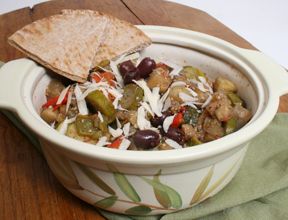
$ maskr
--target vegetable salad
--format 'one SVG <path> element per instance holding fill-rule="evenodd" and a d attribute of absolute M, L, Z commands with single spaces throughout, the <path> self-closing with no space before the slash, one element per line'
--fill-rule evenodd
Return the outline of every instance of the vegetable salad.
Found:
<path fill-rule="evenodd" d="M 227 78 L 219 77 L 212 81 L 200 70 L 192 66 L 179 66 L 168 61 L 157 61 L 148 57 L 141 58 L 138 52 L 130 55 L 121 57 L 115 61 L 104 60 L 90 71 L 89 80 L 83 84 L 70 82 L 69 85 L 55 79 L 50 82 L 46 90 L 47 102 L 42 105 L 40 117 L 59 132 L 69 137 L 101 147 L 113 148 L 123 150 L 159 150 L 178 149 L 197 145 L 217 139 L 236 131 L 248 122 L 252 116 L 251 111 L 247 109 L 244 101 L 237 93 L 237 85 Z"/>

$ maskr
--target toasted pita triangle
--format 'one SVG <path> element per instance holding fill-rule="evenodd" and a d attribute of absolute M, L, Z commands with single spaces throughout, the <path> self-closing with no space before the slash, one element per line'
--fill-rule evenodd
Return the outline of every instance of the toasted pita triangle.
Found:
<path fill-rule="evenodd" d="M 106 29 L 105 38 L 98 49 L 98 50 L 93 61 L 93 66 L 95 66 L 103 60 L 110 60 L 119 57 L 124 54 L 127 54 L 142 50 L 151 44 L 151 39 L 148 37 L 140 30 L 133 25 L 125 21 L 116 18 L 109 15 L 103 15 L 109 20 L 108 25 Z"/>
<path fill-rule="evenodd" d="M 11 45 L 17 48 L 30 57 L 46 67 L 51 69 L 57 73 L 75 81 L 83 82 L 87 79 L 91 65 L 97 50 L 104 38 L 105 29 L 107 25 L 108 18 L 95 11 L 85 10 L 66 10 L 65 13 L 52 16 L 39 20 L 28 25 L 13 34 L 8 40 Z"/>

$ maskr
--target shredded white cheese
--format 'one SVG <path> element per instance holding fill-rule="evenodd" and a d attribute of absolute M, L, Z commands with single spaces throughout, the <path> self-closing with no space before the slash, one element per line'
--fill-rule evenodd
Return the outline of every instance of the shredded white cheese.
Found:
<path fill-rule="evenodd" d="M 119 109 L 118 104 L 120 100 L 120 98 L 116 97 L 112 103 L 115 109 Z"/>
<path fill-rule="evenodd" d="M 119 71 L 116 63 L 112 61 L 110 61 L 110 66 L 115 76 L 117 82 L 118 82 L 121 87 L 123 87 L 124 84 L 123 81 L 122 77 Z"/>
<path fill-rule="evenodd" d="M 163 129 L 165 132 L 166 134 L 168 130 L 171 124 L 172 124 L 175 117 L 175 115 L 170 116 L 166 117 L 163 123 Z"/>
<path fill-rule="evenodd" d="M 79 87 L 78 88 L 78 84 L 76 84 L 74 90 L 74 92 L 77 102 L 78 109 L 80 114 L 83 115 L 88 115 L 88 110 L 85 100 L 80 98 L 82 94 L 82 93 Z"/>
<path fill-rule="evenodd" d="M 121 124 L 118 118 L 116 116 L 116 120 L 117 128 L 121 128 Z"/>
<path fill-rule="evenodd" d="M 203 92 L 207 92 L 208 90 L 204 87 L 203 83 L 198 82 L 197 85 L 198 89 Z"/>
<path fill-rule="evenodd" d="M 190 106 L 194 108 L 195 109 L 197 109 L 197 106 L 195 104 L 197 103 L 193 102 L 183 102 L 185 103 L 181 104 L 181 106 Z M 198 102 L 197 104 L 199 104 Z"/>
<path fill-rule="evenodd" d="M 159 87 L 157 87 L 153 88 L 152 93 L 149 87 L 148 87 L 146 83 L 143 79 L 138 81 L 134 80 L 133 80 L 138 86 L 142 88 L 144 92 L 144 96 L 147 101 L 148 101 L 152 111 L 158 116 L 162 116 L 161 109 L 162 111 L 163 103 L 159 102 L 160 98 L 159 91 Z"/>
<path fill-rule="evenodd" d="M 154 113 L 151 109 L 147 102 L 142 102 L 140 103 L 142 107 L 143 106 L 147 112 L 149 112 L 154 118 Z"/>
<path fill-rule="evenodd" d="M 71 91 L 68 91 L 68 95 L 67 100 L 66 108 L 65 112 L 67 113 L 71 104 L 72 99 L 72 95 L 73 95 Z"/>
<path fill-rule="evenodd" d="M 185 93 L 181 92 L 180 91 L 179 96 L 183 102 L 194 102 L 198 100 L 198 99 L 191 96 Z"/>
<path fill-rule="evenodd" d="M 113 129 L 112 127 L 108 126 L 108 130 L 111 135 L 115 138 L 116 138 L 122 135 L 123 132 L 121 128 Z"/>
<path fill-rule="evenodd" d="M 129 122 L 125 124 L 124 124 L 123 128 L 122 128 L 124 136 L 126 137 L 129 136 L 130 127 L 130 123 Z"/>
<path fill-rule="evenodd" d="M 177 81 L 173 82 L 170 86 L 170 88 L 172 88 L 178 86 L 186 86 L 186 83 L 183 81 Z"/>
<path fill-rule="evenodd" d="M 197 97 L 198 95 L 195 91 L 190 88 L 186 88 L 187 92 L 188 90 L 192 96 Z"/>
<path fill-rule="evenodd" d="M 124 138 L 123 138 L 121 142 L 121 144 L 120 144 L 118 149 L 123 150 L 127 150 L 131 143 L 128 139 Z"/>
<path fill-rule="evenodd" d="M 56 105 L 58 105 L 62 103 L 70 87 L 70 85 L 63 90 L 61 92 L 57 100 Z"/>
<path fill-rule="evenodd" d="M 76 119 L 76 117 L 71 118 L 69 119 L 66 117 L 63 122 L 59 125 L 60 127 L 58 130 L 58 132 L 62 134 L 66 134 L 67 129 L 69 124 L 74 122 Z"/>
<path fill-rule="evenodd" d="M 125 53 L 121 55 L 115 60 L 115 57 L 114 60 L 116 61 L 114 61 L 116 65 L 122 62 L 123 58 L 128 54 L 126 53 Z"/>
<path fill-rule="evenodd" d="M 175 149 L 179 149 L 184 148 L 182 146 L 175 141 L 171 139 L 166 139 L 165 142 L 170 146 Z"/>
<path fill-rule="evenodd" d="M 103 117 L 100 111 L 98 111 L 98 116 L 101 122 L 105 122 L 104 121 Z"/>
<path fill-rule="evenodd" d="M 172 68 L 173 70 L 168 74 L 173 77 L 175 76 L 178 76 L 181 71 L 181 70 L 184 68 L 176 64 L 169 61 L 165 61 L 167 60 L 163 61 L 159 61 L 162 63 Z"/>
<path fill-rule="evenodd" d="M 101 137 L 95 145 L 97 147 L 103 147 L 108 144 L 109 144 L 111 143 L 107 142 L 107 138 L 108 137 L 104 136 L 102 137 Z"/>
<path fill-rule="evenodd" d="M 125 53 L 123 57 L 122 56 L 116 61 L 114 62 L 117 64 L 130 60 L 135 60 L 139 58 L 140 56 L 141 55 L 137 52 L 133 53 L 129 55 L 127 55 L 127 57 Z M 123 59 L 120 59 L 121 58 Z"/>
<path fill-rule="evenodd" d="M 201 108 L 205 108 L 211 101 L 212 100 L 212 96 L 210 94 L 208 97 L 202 105 Z"/>
<path fill-rule="evenodd" d="M 212 94 L 213 94 L 213 90 L 207 81 L 205 77 L 198 76 L 200 77 L 198 77 L 199 79 L 202 83 L 207 89 L 205 90 L 209 89 L 207 90 Z"/>
<path fill-rule="evenodd" d="M 137 125 L 140 130 L 149 129 L 151 128 L 151 124 L 149 120 L 146 119 L 146 115 L 145 108 L 142 106 L 141 105 L 138 109 L 137 114 Z"/>
<path fill-rule="evenodd" d="M 168 110 L 171 106 L 171 99 L 169 98 L 167 98 L 164 103 L 162 111 L 164 111 Z"/>

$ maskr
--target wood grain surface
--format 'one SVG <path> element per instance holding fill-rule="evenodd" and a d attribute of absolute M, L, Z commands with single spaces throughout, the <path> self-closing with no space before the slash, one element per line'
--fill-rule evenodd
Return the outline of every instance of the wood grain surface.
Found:
<path fill-rule="evenodd" d="M 10 121 L 0 114 L 0 219 L 6 220 L 15 219 L 47 219 L 51 220 L 66 219 L 72 220 L 85 219 L 92 219 L 97 220 L 104 219 L 93 207 L 83 202 L 72 195 L 60 185 L 49 169 L 42 155 L 35 149 L 24 135 L 16 129 Z M 42 3 L 37 5 L 32 8 L 25 8 L 5 14 L 0 16 L 0 60 L 7 61 L 24 56 L 7 44 L 7 37 L 20 28 L 29 23 L 43 17 L 58 13 L 61 9 L 65 9 L 69 8 L 73 9 L 77 8 L 99 10 L 113 15 L 119 18 L 124 19 L 134 24 L 150 24 L 172 26 L 189 29 L 209 34 L 223 39 L 243 48 L 255 49 L 253 46 L 221 23 L 204 12 L 177 4 L 158 0 L 82 0 L 59 0 Z M 282 96 L 279 111 L 288 112 L 288 100 L 287 96 Z"/>

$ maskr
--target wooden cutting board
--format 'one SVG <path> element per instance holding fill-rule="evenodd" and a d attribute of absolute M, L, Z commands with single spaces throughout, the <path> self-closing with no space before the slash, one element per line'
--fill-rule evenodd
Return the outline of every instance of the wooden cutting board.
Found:
<path fill-rule="evenodd" d="M 0 113 L 0 219 L 47 219 L 51 220 L 58 219 L 67 219 L 72 220 L 85 219 L 90 219 L 97 220 L 104 219 L 93 207 L 76 198 L 63 188 L 50 171 L 43 157 L 30 143 L 26 137 L 16 129 L 13 124 Z M 24 56 L 7 44 L 7 37 L 20 28 L 29 23 L 41 18 L 58 13 L 63 9 L 89 9 L 98 10 L 128 21 L 134 24 L 148 24 L 172 26 L 184 28 L 209 34 L 230 42 L 240 47 L 251 49 L 255 49 L 252 45 L 218 21 L 206 13 L 202 11 L 177 4 L 158 0 L 95 0 L 59 0 L 42 3 L 37 5 L 32 8 L 25 8 L 5 14 L 0 16 L 0 60 L 7 61 Z M 284 112 L 288 112 L 288 95 L 281 97 L 281 102 L 279 107 L 279 111 Z"/>

